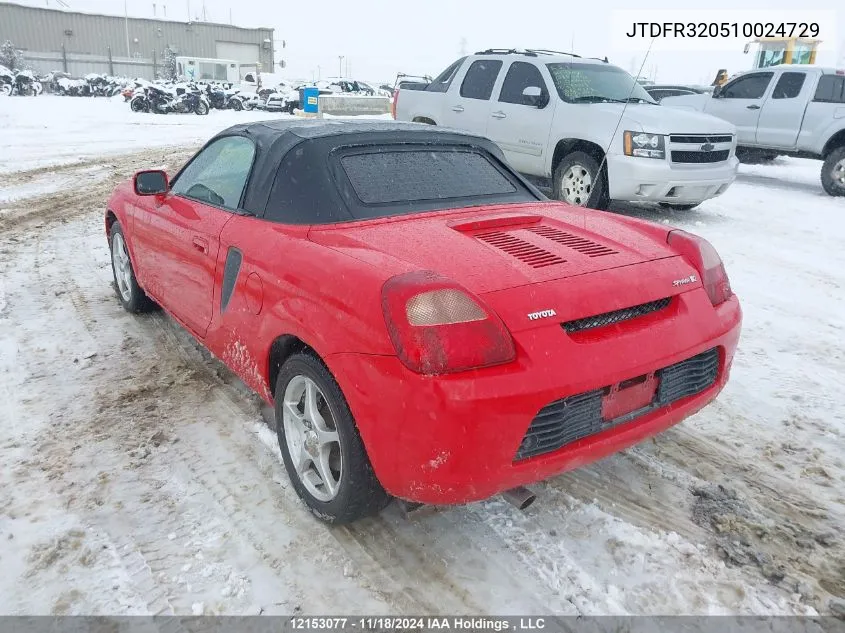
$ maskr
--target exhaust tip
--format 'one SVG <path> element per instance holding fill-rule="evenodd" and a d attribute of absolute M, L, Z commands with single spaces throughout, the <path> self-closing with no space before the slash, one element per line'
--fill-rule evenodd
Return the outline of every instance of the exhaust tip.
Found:
<path fill-rule="evenodd" d="M 505 500 L 518 509 L 523 511 L 533 504 L 536 499 L 536 494 L 530 490 L 522 486 L 518 486 L 518 487 L 508 490 L 502 493 Z"/>

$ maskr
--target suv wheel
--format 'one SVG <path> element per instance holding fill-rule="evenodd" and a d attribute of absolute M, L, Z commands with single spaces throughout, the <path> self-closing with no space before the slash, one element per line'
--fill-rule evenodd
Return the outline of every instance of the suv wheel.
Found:
<path fill-rule="evenodd" d="M 599 173 L 599 165 L 593 157 L 584 152 L 576 151 L 564 157 L 560 162 L 554 172 L 553 184 L 554 198 L 570 204 L 597 209 L 605 209 L 609 203 L 607 188 L 606 167 Z"/>
<path fill-rule="evenodd" d="M 830 196 L 845 196 L 845 146 L 836 149 L 828 155 L 823 164 L 821 172 L 821 181 L 824 189 Z"/>

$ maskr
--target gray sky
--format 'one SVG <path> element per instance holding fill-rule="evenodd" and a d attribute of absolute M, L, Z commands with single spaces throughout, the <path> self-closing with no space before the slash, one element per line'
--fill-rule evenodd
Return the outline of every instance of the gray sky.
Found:
<path fill-rule="evenodd" d="M 396 72 L 437 74 L 462 53 L 493 47 L 541 48 L 576 52 L 584 56 L 604 57 L 631 72 L 639 70 L 649 40 L 637 40 L 641 50 L 634 50 L 621 35 L 634 14 L 640 22 L 692 17 L 719 22 L 737 18 L 735 1 L 717 0 L 683 4 L 677 0 L 655 0 L 633 14 L 625 10 L 633 4 L 628 0 L 594 0 L 590 2 L 562 2 L 558 0 L 529 0 L 517 3 L 503 0 L 428 0 L 424 2 L 399 0 L 161 0 L 125 0 L 130 17 L 152 17 L 154 1 L 160 18 L 164 4 L 168 19 L 186 20 L 189 6 L 193 18 L 201 17 L 204 5 L 207 20 L 228 23 L 231 16 L 235 25 L 274 27 L 277 38 L 286 40 L 287 46 L 276 54 L 288 64 L 283 73 L 292 78 L 310 79 L 319 66 L 321 77 L 338 76 L 339 55 L 344 55 L 344 75 L 348 59 L 350 75 L 360 79 L 392 82 Z M 703 50 L 700 41 L 678 45 L 659 40 L 646 60 L 643 73 L 661 82 L 710 83 L 719 68 L 727 68 L 730 73 L 751 68 L 752 56 L 741 53 L 746 38 L 717 41 L 712 50 Z M 759 22 L 810 20 L 825 12 L 820 36 L 824 41 L 817 64 L 845 66 L 845 6 L 832 0 L 812 0 L 806 3 L 789 0 L 744 0 L 742 18 Z M 123 15 L 124 0 L 60 0 L 75 10 Z M 62 8 L 58 0 L 13 0 L 21 4 Z M 683 8 L 707 7 L 706 13 L 685 14 Z"/>

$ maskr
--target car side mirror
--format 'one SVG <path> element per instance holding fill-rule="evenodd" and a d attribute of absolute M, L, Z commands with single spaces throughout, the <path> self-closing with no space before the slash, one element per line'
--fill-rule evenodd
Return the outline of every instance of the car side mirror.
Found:
<path fill-rule="evenodd" d="M 168 177 L 166 172 L 162 170 L 150 170 L 136 173 L 133 180 L 135 193 L 140 196 L 161 195 L 166 193 L 169 188 Z"/>
<path fill-rule="evenodd" d="M 529 86 L 524 89 L 522 93 L 523 99 L 523 104 L 536 107 L 543 107 L 545 104 L 541 88 L 536 86 Z"/>

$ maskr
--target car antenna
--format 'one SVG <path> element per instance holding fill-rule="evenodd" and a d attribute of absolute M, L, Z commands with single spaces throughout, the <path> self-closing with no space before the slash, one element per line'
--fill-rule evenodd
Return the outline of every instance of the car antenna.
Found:
<path fill-rule="evenodd" d="M 633 77 L 632 85 L 627 99 L 626 99 L 614 130 L 607 147 L 604 151 L 604 155 L 599 166 L 598 177 L 600 177 L 607 161 L 607 155 L 615 139 L 631 97 L 635 88 L 638 84 L 636 77 Z M 656 37 L 653 37 L 649 44 L 637 75 L 637 77 L 640 77 L 651 50 Z M 609 179 L 607 179 L 608 187 L 607 195 L 609 195 Z"/>

